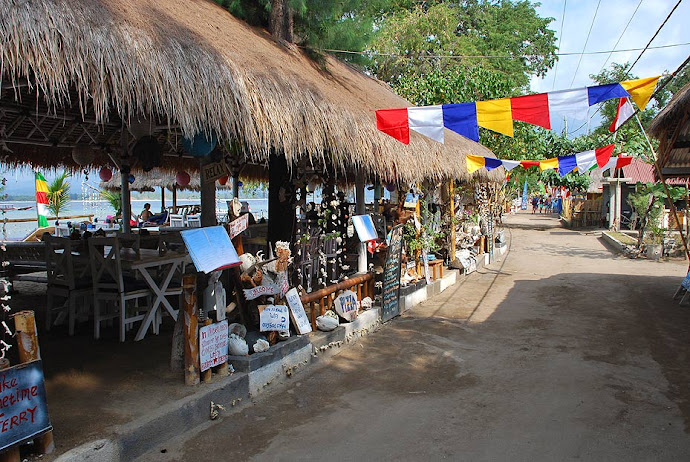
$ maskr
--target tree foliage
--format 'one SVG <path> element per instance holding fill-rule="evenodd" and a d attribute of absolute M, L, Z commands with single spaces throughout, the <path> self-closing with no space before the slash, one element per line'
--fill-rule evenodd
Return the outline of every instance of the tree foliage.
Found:
<path fill-rule="evenodd" d="M 70 184 L 67 180 L 71 174 L 63 170 L 63 173 L 55 178 L 48 186 L 47 196 L 48 202 L 48 210 L 55 215 L 56 218 L 59 218 L 59 214 L 68 207 L 70 198 L 69 189 L 70 191 Z"/>

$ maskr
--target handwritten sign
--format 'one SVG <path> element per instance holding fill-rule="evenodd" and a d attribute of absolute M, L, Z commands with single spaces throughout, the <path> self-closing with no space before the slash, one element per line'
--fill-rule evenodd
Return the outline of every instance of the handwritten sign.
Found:
<path fill-rule="evenodd" d="M 358 310 L 358 303 L 357 295 L 348 289 L 338 296 L 334 301 L 335 310 L 338 314 L 340 316 L 348 321 L 352 321 L 357 318 Z"/>
<path fill-rule="evenodd" d="M 224 162 L 215 162 L 202 166 L 201 177 L 203 182 L 210 182 L 215 181 L 220 178 L 228 174 L 228 170 Z"/>
<path fill-rule="evenodd" d="M 249 215 L 245 214 L 234 220 L 228 224 L 228 232 L 231 240 L 235 237 L 240 234 L 248 228 L 248 219 Z"/>
<path fill-rule="evenodd" d="M 402 245 L 403 225 L 398 225 L 391 230 L 390 241 L 384 266 L 383 287 L 382 316 L 382 321 L 387 321 L 400 314 L 399 299 L 401 268 L 401 259 Z"/>
<path fill-rule="evenodd" d="M 276 284 L 279 288 L 281 297 L 284 297 L 285 295 L 289 290 L 290 289 L 288 281 L 287 273 L 288 272 L 284 271 L 277 275 L 276 282 Z"/>
<path fill-rule="evenodd" d="M 200 369 L 202 372 L 211 368 L 227 362 L 228 354 L 228 322 L 225 320 L 220 322 L 201 327 L 199 331 L 199 343 Z"/>
<path fill-rule="evenodd" d="M 297 289 L 293 288 L 286 293 L 286 298 L 290 311 L 291 320 L 295 325 L 298 334 L 306 334 L 311 332 L 312 328 L 301 301 Z"/>
<path fill-rule="evenodd" d="M 260 332 L 271 331 L 289 331 L 289 311 L 287 306 L 283 305 L 268 305 L 262 309 L 260 307 Z"/>
<path fill-rule="evenodd" d="M 40 360 L 9 368 L 0 372 L 0 451 L 33 438 L 47 431 L 52 429 L 47 408 L 42 365 Z"/>
<path fill-rule="evenodd" d="M 246 300 L 253 300 L 261 296 L 266 295 L 275 295 L 280 293 L 281 291 L 280 287 L 273 283 L 268 283 L 265 285 L 261 285 L 253 288 L 247 289 L 243 289 Z"/>

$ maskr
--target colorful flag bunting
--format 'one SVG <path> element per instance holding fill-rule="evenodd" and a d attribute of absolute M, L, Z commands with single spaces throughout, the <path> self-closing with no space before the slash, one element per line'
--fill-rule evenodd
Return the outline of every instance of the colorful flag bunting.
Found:
<path fill-rule="evenodd" d="M 48 217 L 48 196 L 47 198 L 48 188 L 46 180 L 41 173 L 37 172 L 35 174 L 36 204 L 37 204 L 38 226 L 40 228 L 48 226 L 47 215 Z"/>
<path fill-rule="evenodd" d="M 513 121 L 511 111 L 511 102 L 509 98 L 476 102 L 477 118 L 477 125 L 512 137 L 514 133 L 513 130 Z"/>
<path fill-rule="evenodd" d="M 633 116 L 635 112 L 633 106 L 627 98 L 623 97 L 624 98 L 620 98 L 617 110 L 616 115 L 609 128 L 609 132 L 614 132 L 624 124 L 627 120 Z"/>
<path fill-rule="evenodd" d="M 502 166 L 503 162 L 498 159 L 480 156 L 466 155 L 467 169 L 470 174 L 479 169 L 485 167 L 489 171 Z"/>
<path fill-rule="evenodd" d="M 611 157 L 609 161 L 602 168 L 602 172 L 611 169 L 618 169 L 631 164 L 633 157 L 631 156 L 622 156 L 618 157 Z"/>
<path fill-rule="evenodd" d="M 558 168 L 559 162 L 557 156 L 556 158 L 552 158 L 544 160 L 539 161 L 539 166 L 541 171 Z"/>
<path fill-rule="evenodd" d="M 659 76 L 655 77 L 639 79 L 621 82 L 621 86 L 628 92 L 630 96 L 641 111 L 644 110 L 656 86 Z"/>
<path fill-rule="evenodd" d="M 562 177 L 566 175 L 572 171 L 577 167 L 576 155 L 569 155 L 565 156 L 557 157 L 558 161 L 558 168 L 560 176 Z"/>
<path fill-rule="evenodd" d="M 410 129 L 439 142 L 444 142 L 444 127 L 475 141 L 479 141 L 479 126 L 510 136 L 514 134 L 513 121 L 520 121 L 550 129 L 552 125 L 551 118 L 557 116 L 566 116 L 581 120 L 587 120 L 589 107 L 609 99 L 630 97 L 642 111 L 651 97 L 659 77 L 652 77 L 602 85 L 501 99 L 465 103 L 380 110 L 376 111 L 377 129 L 408 145 Z"/>

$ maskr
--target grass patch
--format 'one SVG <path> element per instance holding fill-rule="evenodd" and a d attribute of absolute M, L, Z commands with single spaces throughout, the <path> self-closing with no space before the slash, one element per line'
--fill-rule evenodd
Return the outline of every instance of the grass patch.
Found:
<path fill-rule="evenodd" d="M 628 245 L 636 245 L 637 241 L 633 238 L 625 234 L 619 232 L 613 231 L 609 231 L 608 234 L 622 243 Z"/>

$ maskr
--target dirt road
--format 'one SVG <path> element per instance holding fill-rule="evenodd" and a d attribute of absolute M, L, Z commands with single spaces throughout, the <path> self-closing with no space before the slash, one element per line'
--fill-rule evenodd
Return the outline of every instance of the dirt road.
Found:
<path fill-rule="evenodd" d="M 683 262 L 660 263 L 616 257 L 594 236 L 559 228 L 555 218 L 521 214 L 507 218 L 513 246 L 502 262 L 476 274 L 383 327 L 379 332 L 344 350 L 323 367 L 295 376 L 287 387 L 201 430 L 146 456 L 145 460 L 273 461 L 280 460 L 486 460 L 690 460 L 690 328 L 690 308 L 680 308 L 670 298 L 686 270 Z"/>

